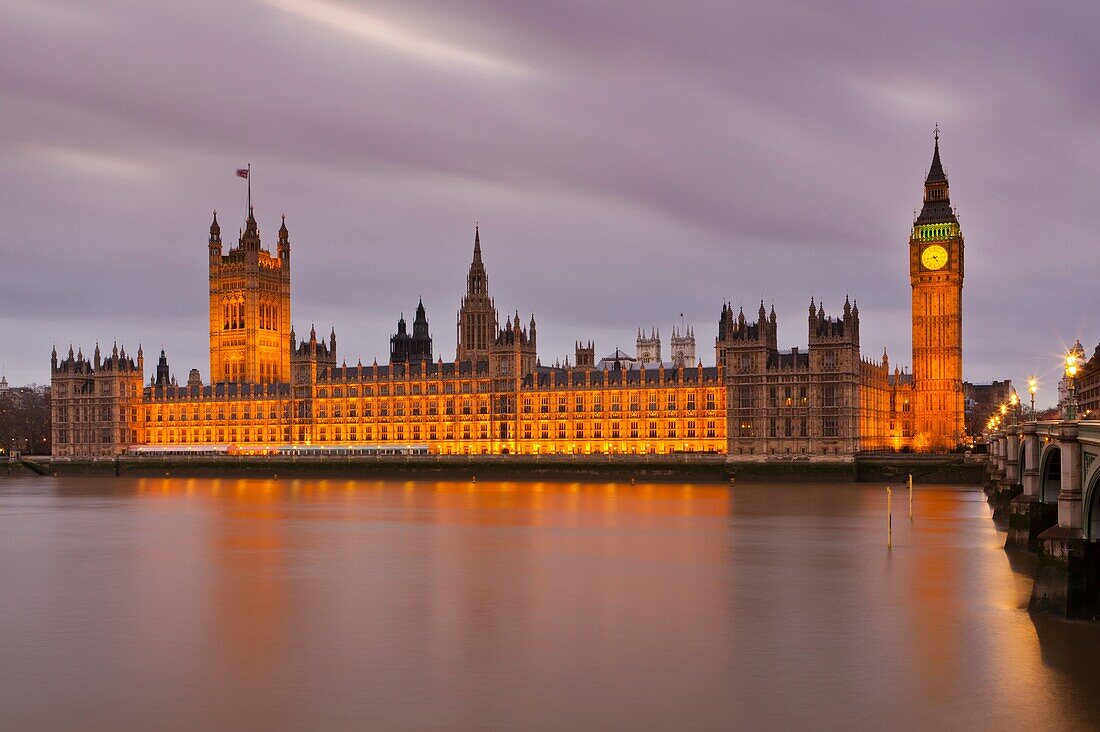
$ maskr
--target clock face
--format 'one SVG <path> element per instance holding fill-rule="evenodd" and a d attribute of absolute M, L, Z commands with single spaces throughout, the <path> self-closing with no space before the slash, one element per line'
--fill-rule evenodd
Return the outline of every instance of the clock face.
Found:
<path fill-rule="evenodd" d="M 924 267 L 929 270 L 938 270 L 942 268 L 947 264 L 948 258 L 948 252 L 942 245 L 934 244 L 924 249 L 921 254 L 921 261 Z"/>

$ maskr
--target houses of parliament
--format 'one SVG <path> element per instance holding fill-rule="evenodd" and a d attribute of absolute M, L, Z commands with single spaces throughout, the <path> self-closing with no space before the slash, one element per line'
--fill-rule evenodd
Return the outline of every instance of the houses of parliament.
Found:
<path fill-rule="evenodd" d="M 694 329 L 682 326 L 673 332 L 668 360 L 662 360 L 659 331 L 639 332 L 635 356 L 618 351 L 597 360 L 595 344 L 579 333 L 573 364 L 541 364 L 535 318 L 501 315 L 492 297 L 478 229 L 456 321 L 457 348 L 453 358 L 434 353 L 426 309 L 419 303 L 410 329 L 402 316 L 391 339 L 388 362 L 350 365 L 338 352 L 336 333 L 296 335 L 291 323 L 291 240 L 284 218 L 273 251 L 265 247 L 251 207 L 236 246 L 225 247 L 216 213 L 208 231 L 210 368 L 206 382 L 195 368 L 183 384 L 174 379 L 163 350 L 147 383 L 142 348 L 131 356 L 122 348 L 51 355 L 52 433 L 55 457 L 110 457 L 143 446 L 230 446 L 244 454 L 263 454 L 285 445 L 415 445 L 435 454 L 630 454 L 723 453 L 740 460 L 797 459 L 851 460 L 858 451 L 887 449 L 948 450 L 963 441 L 961 306 L 963 240 L 940 159 L 937 133 L 931 166 L 924 182 L 923 207 L 912 225 L 907 254 L 912 294 L 913 372 L 892 368 L 886 352 L 877 360 L 861 356 L 859 305 L 846 299 L 835 314 L 811 298 L 806 317 L 807 348 L 779 349 L 777 314 L 761 305 L 755 315 L 723 303 L 717 323 L 713 366 L 697 359 Z"/>

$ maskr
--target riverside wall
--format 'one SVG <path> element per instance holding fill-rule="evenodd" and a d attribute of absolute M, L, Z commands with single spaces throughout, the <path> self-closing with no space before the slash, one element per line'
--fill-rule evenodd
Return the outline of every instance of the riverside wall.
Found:
<path fill-rule="evenodd" d="M 672 455 L 465 455 L 318 457 L 241 456 L 151 457 L 122 457 L 111 459 L 38 459 L 37 464 L 49 475 L 104 474 L 142 476 L 217 476 L 221 477 L 332 476 L 382 479 L 497 480 L 583 480 L 709 482 L 879 482 L 904 481 L 911 473 L 916 483 L 982 484 L 982 466 L 958 456 L 931 456 L 877 455 L 844 461 L 804 460 L 737 461 L 722 455 Z M 31 474 L 24 468 L 14 468 L 9 474 Z"/>

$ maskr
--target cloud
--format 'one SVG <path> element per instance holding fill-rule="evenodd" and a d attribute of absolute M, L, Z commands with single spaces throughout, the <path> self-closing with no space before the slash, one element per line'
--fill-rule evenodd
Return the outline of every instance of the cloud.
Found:
<path fill-rule="evenodd" d="M 525 69 L 512 61 L 477 50 L 444 41 L 412 28 L 406 27 L 371 13 L 351 8 L 341 3 L 327 0 L 256 0 L 261 3 L 334 32 L 364 41 L 374 46 L 420 61 L 438 66 L 453 67 L 494 75 L 510 75 L 523 73 Z"/>
<path fill-rule="evenodd" d="M 73 172 L 88 176 L 107 176 L 132 179 L 140 179 L 150 177 L 155 171 L 153 166 L 144 161 L 112 153 L 53 145 L 29 143 L 23 146 L 23 152 L 42 163 L 61 166 Z"/>
<path fill-rule="evenodd" d="M 764 3 L 697 0 L 676 4 L 574 0 L 546 3 L 476 0 L 291 0 L 148 2 L 144 0 L 39 0 L 0 4 L 0 249 L 6 269 L 20 273 L 0 290 L 0 340 L 9 380 L 42 382 L 51 340 L 163 342 L 179 375 L 206 363 L 206 238 L 211 208 L 217 208 L 226 236 L 244 220 L 244 186 L 232 170 L 251 160 L 257 216 L 268 244 L 285 211 L 294 247 L 293 317 L 300 330 L 334 324 L 348 360 L 383 358 L 398 315 L 424 295 L 438 354 L 454 354 L 454 314 L 463 291 L 475 220 L 480 220 L 491 291 L 503 311 L 536 312 L 544 363 L 570 353 L 574 340 L 596 338 L 599 352 L 631 347 L 637 326 L 669 328 L 682 311 L 694 326 L 706 361 L 723 298 L 754 312 L 761 297 L 777 306 L 781 345 L 805 345 L 805 311 L 811 294 L 835 312 L 848 292 L 861 303 L 863 352 L 906 365 L 910 348 L 907 239 L 931 153 L 931 128 L 940 122 L 942 149 L 967 242 L 964 332 L 965 377 L 1022 379 L 1068 342 L 1096 343 L 1094 272 L 1100 270 L 1095 193 L 1100 87 L 1095 85 L 1100 9 L 1095 3 L 1058 11 L 1015 0 L 991 8 L 962 3 L 937 8 L 853 1 Z"/>

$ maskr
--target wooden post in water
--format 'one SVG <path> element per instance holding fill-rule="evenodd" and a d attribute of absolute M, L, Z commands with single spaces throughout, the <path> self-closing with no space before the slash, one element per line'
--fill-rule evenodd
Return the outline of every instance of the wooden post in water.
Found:
<path fill-rule="evenodd" d="M 892 488 L 887 487 L 888 519 L 888 548 L 892 548 Z"/>
<path fill-rule="evenodd" d="M 912 520 L 913 518 L 913 479 L 911 473 L 908 476 L 909 505 L 909 519 Z"/>

